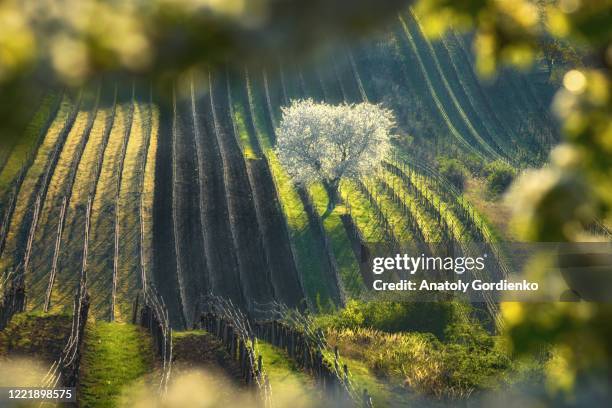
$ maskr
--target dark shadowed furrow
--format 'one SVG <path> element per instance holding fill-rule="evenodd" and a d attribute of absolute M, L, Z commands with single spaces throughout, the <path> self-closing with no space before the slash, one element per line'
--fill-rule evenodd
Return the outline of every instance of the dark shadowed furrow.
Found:
<path fill-rule="evenodd" d="M 233 89 L 232 97 L 241 107 L 244 114 L 244 121 L 249 140 L 255 151 L 256 159 L 247 159 L 246 162 L 249 179 L 252 188 L 258 222 L 260 226 L 268 263 L 270 267 L 270 275 L 276 299 L 292 307 L 297 305 L 303 298 L 304 294 L 293 255 L 286 223 L 282 215 L 282 211 L 277 197 L 277 193 L 268 164 L 258 143 L 254 127 L 251 107 L 248 101 L 248 81 L 234 81 L 235 85 Z"/>
<path fill-rule="evenodd" d="M 2 208 L 3 216 L 9 221 L 14 207 L 6 204 L 16 202 L 13 200 L 11 201 L 10 197 L 15 195 L 22 183 L 26 172 L 35 160 L 36 154 L 51 126 L 59 112 L 66 92 L 62 91 L 55 95 L 49 94 L 47 97 L 51 99 L 48 113 L 39 128 L 31 130 L 35 133 L 35 138 L 25 154 L 18 156 L 9 157 L 7 162 L 0 173 L 0 175 L 7 178 L 7 183 L 4 185 L 0 185 L 0 197 L 1 199 L 0 208 Z M 10 171 L 5 167 L 13 160 L 20 160 L 19 164 L 21 168 Z M 0 253 L 4 242 L 0 240 Z M 43 112 L 39 111 L 36 115 Z"/>
<path fill-rule="evenodd" d="M 339 79 L 339 76 L 336 67 L 333 65 L 327 64 L 322 68 L 318 68 L 318 73 L 325 90 L 325 99 L 327 103 L 338 104 L 345 102 L 345 92 Z M 312 94 L 312 89 L 308 89 L 307 92 Z M 300 95 L 300 97 L 304 97 L 304 95 Z"/>
<path fill-rule="evenodd" d="M 204 244 L 202 238 L 199 203 L 200 196 L 199 173 L 193 130 L 193 125 L 191 105 L 191 98 L 177 100 L 174 130 L 174 169 L 175 177 L 173 185 L 173 205 L 177 251 L 177 259 L 179 275 L 178 279 L 182 302 L 183 312 L 188 328 L 192 325 L 199 297 L 202 293 L 206 293 L 206 270 Z"/>
<path fill-rule="evenodd" d="M 234 133 L 231 116 L 227 76 L 222 73 L 211 83 L 211 100 L 215 115 L 215 127 L 223 164 L 227 200 L 243 291 L 245 297 L 248 301 L 247 308 L 251 308 L 254 302 L 265 303 L 274 299 L 273 289 L 270 284 L 269 267 L 265 258 L 265 253 L 245 164 Z"/>
<path fill-rule="evenodd" d="M 159 133 L 155 172 L 155 190 L 153 208 L 153 277 L 155 286 L 167 306 L 171 325 L 175 328 L 181 328 L 185 326 L 176 272 L 177 271 L 172 214 L 172 130 L 173 114 L 172 107 L 162 103 L 160 108 Z"/>
<path fill-rule="evenodd" d="M 245 305 L 232 235 L 224 181 L 222 160 L 216 136 L 210 96 L 207 92 L 196 97 L 195 92 L 192 101 L 192 109 L 196 114 L 192 116 L 197 134 L 196 145 L 201 185 L 200 183 L 201 216 L 205 248 L 207 269 L 209 273 L 209 289 L 216 294 L 230 299 L 235 305 Z"/>

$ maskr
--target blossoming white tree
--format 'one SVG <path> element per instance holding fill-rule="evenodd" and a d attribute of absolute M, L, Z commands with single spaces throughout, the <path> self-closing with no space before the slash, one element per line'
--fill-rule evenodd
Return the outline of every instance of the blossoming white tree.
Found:
<path fill-rule="evenodd" d="M 282 118 L 277 133 L 277 152 L 280 162 L 296 182 L 306 185 L 315 181 L 321 181 L 329 196 L 329 210 L 333 209 L 339 200 L 338 190 L 340 181 L 344 178 L 354 178 L 369 173 L 375 169 L 390 149 L 390 135 L 395 123 L 393 112 L 378 105 L 367 103 L 333 105 L 315 102 L 311 99 L 292 101 L 291 105 L 282 109 Z"/>

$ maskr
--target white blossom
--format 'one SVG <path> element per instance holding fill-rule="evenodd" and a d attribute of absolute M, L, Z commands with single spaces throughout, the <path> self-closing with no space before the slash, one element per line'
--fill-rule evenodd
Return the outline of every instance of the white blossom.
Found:
<path fill-rule="evenodd" d="M 331 105 L 324 103 L 316 103 L 311 99 L 294 101 L 287 107 L 282 108 L 282 118 L 277 132 L 277 154 L 283 166 L 298 183 L 307 184 L 316 181 L 322 182 L 327 188 L 336 190 L 341 178 L 355 178 L 373 171 L 390 150 L 390 134 L 395 125 L 393 113 L 379 105 L 368 103 Z"/>

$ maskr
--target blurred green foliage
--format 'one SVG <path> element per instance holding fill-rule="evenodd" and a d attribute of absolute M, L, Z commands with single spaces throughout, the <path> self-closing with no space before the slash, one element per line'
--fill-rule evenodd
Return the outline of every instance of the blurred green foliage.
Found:
<path fill-rule="evenodd" d="M 515 211 L 515 217 L 522 239 L 540 241 L 581 241 L 602 239 L 589 235 L 587 227 L 597 220 L 609 226 L 612 219 L 612 3 L 607 0 L 422 0 L 417 4 L 421 14 L 426 16 L 424 25 L 430 34 L 441 35 L 450 25 L 474 28 L 476 33 L 473 47 L 481 75 L 493 75 L 500 62 L 527 68 L 538 56 L 560 56 L 569 60 L 556 73 L 562 86 L 555 96 L 552 109 L 561 122 L 566 141 L 552 150 L 550 165 L 538 170 L 526 171 L 514 184 L 508 199 Z M 576 403 L 576 393 L 581 393 L 581 380 L 594 376 L 604 383 L 612 379 L 611 306 L 597 303 L 509 303 L 503 309 L 506 323 L 504 330 L 516 354 L 531 354 L 553 344 L 556 363 L 549 365 L 547 372 L 550 397 L 562 398 L 563 403 Z M 572 48 L 579 49 L 589 61 L 588 68 L 580 64 Z M 598 389 L 609 397 L 610 386 Z M 530 273 L 539 273 L 536 267 Z"/>

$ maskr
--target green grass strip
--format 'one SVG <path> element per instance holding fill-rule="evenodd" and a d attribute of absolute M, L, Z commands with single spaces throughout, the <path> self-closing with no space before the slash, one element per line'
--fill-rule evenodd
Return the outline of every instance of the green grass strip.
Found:
<path fill-rule="evenodd" d="M 271 385 L 273 402 L 275 406 L 290 406 L 294 408 L 322 406 L 321 395 L 315 384 L 314 380 L 299 367 L 295 363 L 284 350 L 265 342 L 258 341 L 257 346 L 257 352 L 262 356 L 264 369 Z"/>
<path fill-rule="evenodd" d="M 101 322 L 88 324 L 84 340 L 83 354 L 81 362 L 81 373 L 79 399 L 80 406 L 91 407 L 118 407 L 121 394 L 126 391 L 140 378 L 153 369 L 154 355 L 151 339 L 141 327 L 128 324 Z"/>
<path fill-rule="evenodd" d="M 245 118 L 246 116 L 243 107 L 243 105 L 235 101 L 233 104 L 234 123 L 236 127 L 236 131 L 238 138 L 243 154 L 246 159 L 259 159 L 251 143 L 248 132 L 246 127 Z"/>
<path fill-rule="evenodd" d="M 355 257 L 350 240 L 345 229 L 340 216 L 346 212 L 346 208 L 342 205 L 338 205 L 331 213 L 327 213 L 328 201 L 329 199 L 326 191 L 321 183 L 316 183 L 310 186 L 308 190 L 316 210 L 322 220 L 325 231 L 330 241 L 334 257 L 335 257 L 340 277 L 346 293 L 350 297 L 358 297 L 363 291 L 364 287 L 364 283 L 360 273 L 359 266 Z"/>

